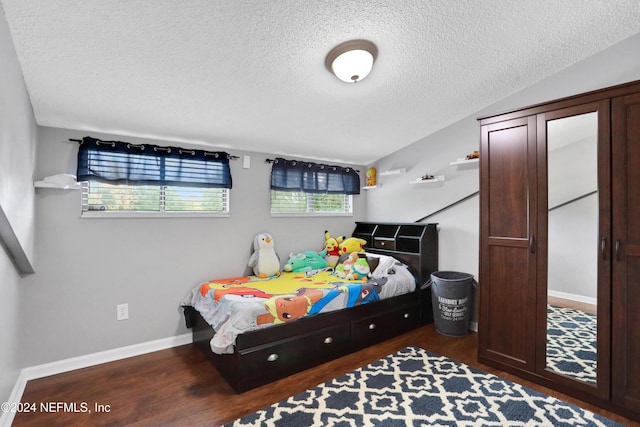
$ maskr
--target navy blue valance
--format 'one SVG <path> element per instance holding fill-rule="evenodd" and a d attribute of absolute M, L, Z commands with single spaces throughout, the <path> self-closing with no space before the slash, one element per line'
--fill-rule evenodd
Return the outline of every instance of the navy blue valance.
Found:
<path fill-rule="evenodd" d="M 138 145 L 120 141 L 104 141 L 90 137 L 84 137 L 80 144 L 78 154 L 77 181 L 96 181 L 115 184 L 140 185 L 157 185 L 195 187 L 232 188 L 232 182 L 229 164 L 229 155 L 225 152 L 213 152 L 201 150 L 193 150 L 176 147 L 165 147 L 147 144 Z"/>
<path fill-rule="evenodd" d="M 277 158 L 272 161 L 271 178 L 271 189 L 281 191 L 316 193 L 335 194 L 360 194 L 360 179 L 357 171 L 352 168 L 292 160 L 288 160 L 281 158 Z"/>

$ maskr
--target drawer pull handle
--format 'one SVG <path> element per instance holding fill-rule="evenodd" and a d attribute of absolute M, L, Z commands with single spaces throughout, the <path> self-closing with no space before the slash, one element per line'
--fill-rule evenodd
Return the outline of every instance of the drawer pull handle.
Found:
<path fill-rule="evenodd" d="M 278 355 L 274 353 L 274 354 L 269 355 L 267 359 L 267 361 L 272 362 L 276 361 L 278 359 Z"/>
<path fill-rule="evenodd" d="M 331 337 L 327 337 L 324 339 L 324 343 L 327 344 L 331 344 L 333 342 L 333 338 Z"/>
<path fill-rule="evenodd" d="M 373 324 L 370 324 L 368 328 L 371 330 L 374 330 L 376 328 L 376 324 L 375 323 L 371 323 Z"/>
<path fill-rule="evenodd" d="M 381 242 L 380 245 L 383 246 L 385 245 L 385 242 Z"/>
<path fill-rule="evenodd" d="M 403 317 L 406 319 L 410 318 L 410 313 L 405 313 Z"/>

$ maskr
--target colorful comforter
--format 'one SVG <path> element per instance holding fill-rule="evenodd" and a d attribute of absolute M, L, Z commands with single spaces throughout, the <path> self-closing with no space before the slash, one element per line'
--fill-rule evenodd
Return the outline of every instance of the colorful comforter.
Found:
<path fill-rule="evenodd" d="M 415 279 L 405 265 L 389 256 L 372 254 L 366 256 L 379 258 L 379 263 L 367 281 L 356 281 L 339 278 L 330 271 L 323 271 L 310 276 L 304 273 L 295 273 L 283 272 L 279 277 L 263 279 L 253 276 L 246 276 L 205 282 L 194 288 L 181 305 L 191 306 L 198 310 L 201 315 L 216 331 L 211 341 L 211 350 L 219 354 L 232 353 L 237 335 L 249 331 L 292 321 L 304 317 L 369 303 L 415 291 Z"/>

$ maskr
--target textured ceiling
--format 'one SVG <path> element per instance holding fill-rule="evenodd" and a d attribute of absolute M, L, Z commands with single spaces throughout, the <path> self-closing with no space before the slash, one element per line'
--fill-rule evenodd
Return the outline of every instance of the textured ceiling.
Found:
<path fill-rule="evenodd" d="M 39 125 L 116 134 L 209 145 L 231 151 L 237 149 L 366 165 L 555 73 L 640 31 L 640 1 L 539 0 L 530 2 L 485 0 L 481 1 L 421 0 L 402 1 L 292 0 L 247 1 L 103 0 L 1 0 Z M 355 38 L 369 39 L 378 46 L 379 54 L 371 75 L 355 85 L 341 82 L 325 69 L 324 58 L 333 45 Z"/>

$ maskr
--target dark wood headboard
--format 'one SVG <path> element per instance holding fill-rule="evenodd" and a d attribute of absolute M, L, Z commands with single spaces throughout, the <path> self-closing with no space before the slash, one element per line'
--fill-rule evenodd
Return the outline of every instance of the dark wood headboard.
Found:
<path fill-rule="evenodd" d="M 351 236 L 366 240 L 365 251 L 392 256 L 406 264 L 417 279 L 419 286 L 430 280 L 430 274 L 438 270 L 438 230 L 437 223 L 388 223 L 366 222 L 356 222 L 356 227 Z"/>

